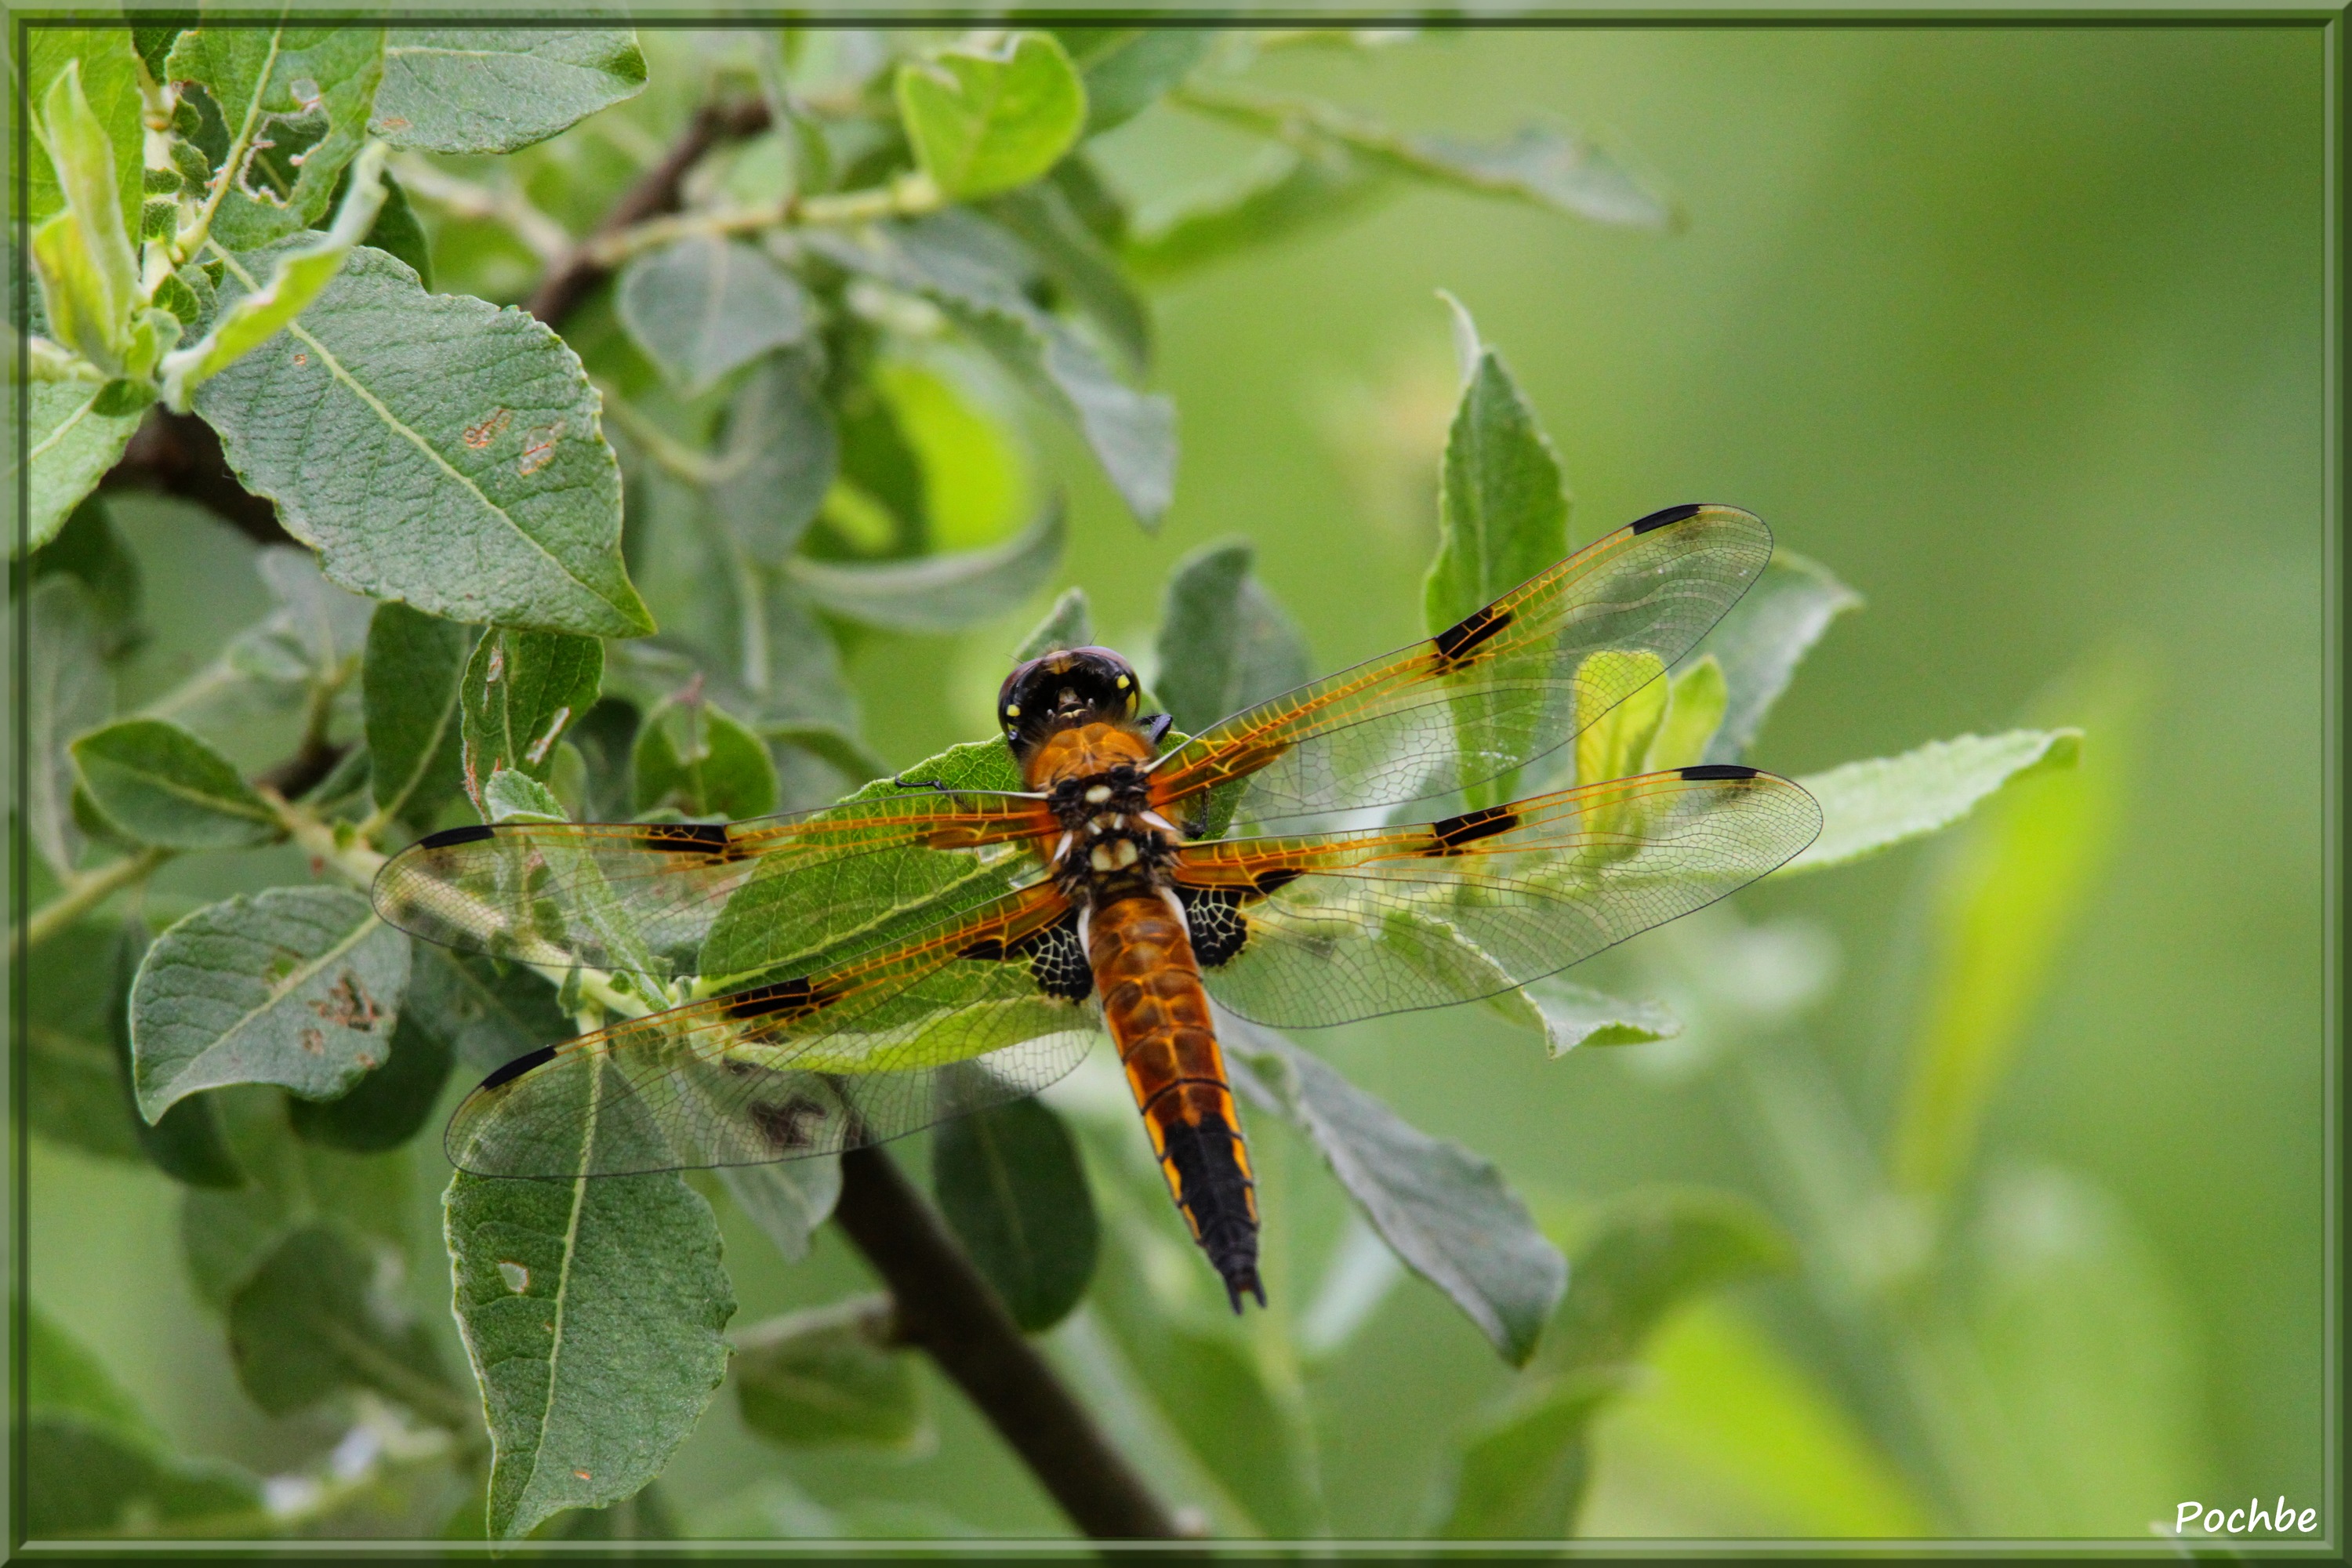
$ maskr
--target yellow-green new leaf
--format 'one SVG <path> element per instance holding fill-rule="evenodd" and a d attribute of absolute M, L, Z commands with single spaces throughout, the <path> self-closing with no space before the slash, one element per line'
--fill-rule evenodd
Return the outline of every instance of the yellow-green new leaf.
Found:
<path fill-rule="evenodd" d="M 369 232 L 387 196 L 382 174 L 388 151 L 382 142 L 370 143 L 354 166 L 349 190 L 332 226 L 315 240 L 275 252 L 268 283 L 240 297 L 216 317 L 209 331 L 194 344 L 163 356 L 161 377 L 163 398 L 173 410 L 185 413 L 195 387 L 267 342 L 301 313 L 340 272 L 352 250 Z"/>
<path fill-rule="evenodd" d="M 93 110 L 82 87 L 79 60 L 60 71 L 47 94 L 42 109 L 48 154 L 65 207 L 35 231 L 33 250 L 52 334 L 96 364 L 120 372 L 131 313 L 142 301 L 137 255 L 124 218 L 118 183 L 115 149 L 107 128 Z"/>
<path fill-rule="evenodd" d="M 1084 85 L 1062 44 L 1049 34 L 1016 31 L 992 48 L 951 48 L 929 60 L 908 61 L 898 69 L 897 91 L 905 128 L 924 172 L 951 198 L 969 199 L 1014 188 L 1042 175 L 1070 148 L 1087 123 L 1087 101 Z"/>

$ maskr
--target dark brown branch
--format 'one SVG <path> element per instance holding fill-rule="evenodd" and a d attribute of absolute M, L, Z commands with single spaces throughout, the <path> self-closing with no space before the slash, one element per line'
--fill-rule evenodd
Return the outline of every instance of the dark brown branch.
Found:
<path fill-rule="evenodd" d="M 698 110 L 682 135 L 656 165 L 644 174 L 609 210 L 588 240 L 574 247 L 568 258 L 550 271 L 524 306 L 529 312 L 551 327 L 559 324 L 605 277 L 608 269 L 590 258 L 595 241 L 677 207 L 681 184 L 688 172 L 719 142 L 756 134 L 771 122 L 766 104 L 756 100 L 728 106 L 706 105 Z"/>
<path fill-rule="evenodd" d="M 100 481 L 101 490 L 157 489 L 201 504 L 260 543 L 294 543 L 280 523 L 273 503 L 243 489 L 227 465 L 218 437 L 207 424 L 192 415 L 173 414 L 157 404 L 136 430 L 119 462 Z"/>
<path fill-rule="evenodd" d="M 1025 1340 L 993 1292 L 888 1155 L 877 1147 L 843 1155 L 841 1194 L 834 1218 L 891 1288 L 901 1337 L 927 1351 L 1015 1450 L 1080 1530 L 1100 1539 L 1176 1539 L 1184 1533 L 1035 1348 Z"/>

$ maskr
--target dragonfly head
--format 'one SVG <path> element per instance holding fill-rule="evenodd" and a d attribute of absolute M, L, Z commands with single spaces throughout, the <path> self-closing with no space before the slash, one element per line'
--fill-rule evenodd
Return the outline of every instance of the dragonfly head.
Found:
<path fill-rule="evenodd" d="M 1059 730 L 1091 722 L 1123 722 L 1136 716 L 1141 688 L 1132 667 L 1121 655 L 1098 646 L 1053 651 L 1018 665 L 1006 679 L 998 696 L 998 721 L 1015 755 L 1024 758 L 1044 740 Z"/>

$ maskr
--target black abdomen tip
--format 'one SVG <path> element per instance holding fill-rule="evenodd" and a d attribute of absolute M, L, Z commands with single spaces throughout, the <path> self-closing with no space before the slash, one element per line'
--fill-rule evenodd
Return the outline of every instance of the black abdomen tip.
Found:
<path fill-rule="evenodd" d="M 1688 766 L 1678 771 L 1685 781 L 1700 782 L 1750 779 L 1759 776 L 1759 770 L 1740 764 L 1712 763 Z"/>
<path fill-rule="evenodd" d="M 1257 1270 L 1257 1235 L 1255 1227 L 1243 1223 L 1227 1223 L 1202 1234 L 1200 1245 L 1225 1283 L 1233 1310 L 1239 1316 L 1244 1294 L 1254 1296 L 1262 1309 L 1267 1301 Z"/>

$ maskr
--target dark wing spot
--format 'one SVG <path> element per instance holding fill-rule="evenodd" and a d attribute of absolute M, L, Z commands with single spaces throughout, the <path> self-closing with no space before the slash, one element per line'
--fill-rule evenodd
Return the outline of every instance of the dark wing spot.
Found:
<path fill-rule="evenodd" d="M 1739 764 L 1714 763 L 1688 766 L 1680 770 L 1680 775 L 1685 781 L 1700 782 L 1750 779 L 1759 775 L 1759 770 Z"/>
<path fill-rule="evenodd" d="M 479 1090 L 488 1090 L 499 1087 L 553 1058 L 557 1048 L 551 1045 L 523 1054 L 511 1059 L 492 1071 L 480 1084 Z"/>
<path fill-rule="evenodd" d="M 1003 949 L 1000 956 L 1027 960 L 1033 978 L 1045 994 L 1069 1001 L 1083 1001 L 1094 994 L 1094 981 L 1091 967 L 1078 936 L 1076 910 L 1071 910 L 1052 925 Z"/>
<path fill-rule="evenodd" d="M 1260 895 L 1269 895 L 1286 886 L 1306 873 L 1302 868 L 1280 867 L 1260 872 L 1254 879 L 1254 888 Z"/>
<path fill-rule="evenodd" d="M 1006 956 L 1006 946 L 1001 937 L 991 936 L 978 940 L 959 951 L 958 956 L 964 959 L 981 961 L 1001 961 Z"/>
<path fill-rule="evenodd" d="M 418 840 L 418 847 L 425 849 L 438 849 L 486 840 L 495 837 L 493 828 L 487 825 L 469 825 L 438 831 L 428 835 Z"/>
<path fill-rule="evenodd" d="M 1196 961 L 1204 969 L 1217 968 L 1238 955 L 1247 944 L 1248 922 L 1239 905 L 1247 895 L 1241 889 L 1230 887 L 1192 888 L 1179 884 L 1175 890 L 1185 910 L 1191 942 Z"/>
<path fill-rule="evenodd" d="M 1431 831 L 1436 842 L 1435 847 L 1423 853 L 1441 855 L 1450 853 L 1463 845 L 1509 831 L 1519 826 L 1520 818 L 1510 807 L 1497 805 L 1445 819 L 1432 825 Z"/>
<path fill-rule="evenodd" d="M 1506 629 L 1515 618 L 1512 611 L 1500 609 L 1491 605 L 1481 608 L 1433 639 L 1441 667 L 1451 668 L 1465 661 L 1468 654 Z"/>
<path fill-rule="evenodd" d="M 730 848 L 728 830 L 725 824 L 653 824 L 643 830 L 645 846 L 653 849 L 670 852 L 726 854 Z"/>
<path fill-rule="evenodd" d="M 782 1016 L 789 1020 L 813 1013 L 835 998 L 814 993 L 808 979 L 801 978 L 751 989 L 727 998 L 723 1005 L 724 1016 L 733 1021 Z"/>
<path fill-rule="evenodd" d="M 824 1107 L 804 1098 L 795 1098 L 782 1104 L 754 1103 L 749 1110 L 750 1116 L 770 1147 L 780 1154 L 806 1151 L 814 1143 L 816 1129 L 822 1125 L 827 1114 Z"/>
<path fill-rule="evenodd" d="M 1696 515 L 1705 509 L 1702 503 L 1688 503 L 1661 510 L 1638 520 L 1630 525 L 1632 532 L 1638 535 L 1686 520 Z"/>

